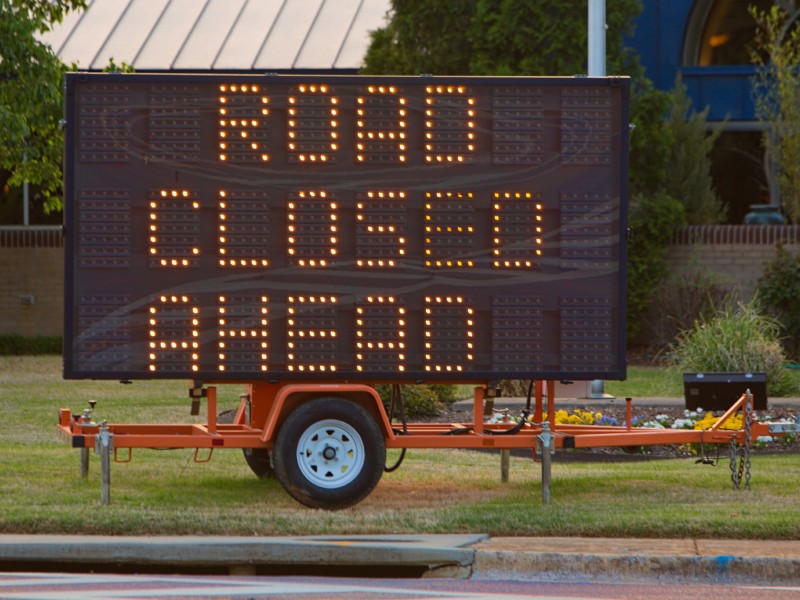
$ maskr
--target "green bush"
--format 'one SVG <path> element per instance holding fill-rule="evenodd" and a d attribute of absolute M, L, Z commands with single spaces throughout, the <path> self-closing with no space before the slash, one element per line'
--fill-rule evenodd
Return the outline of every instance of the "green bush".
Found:
<path fill-rule="evenodd" d="M 684 224 L 684 211 L 681 203 L 665 193 L 659 192 L 651 195 L 634 197 L 630 207 L 629 220 L 631 233 L 628 243 L 628 280 L 627 291 L 628 303 L 627 318 L 628 340 L 633 340 L 640 329 L 642 319 L 645 315 L 657 288 L 668 273 L 669 267 L 666 261 L 667 245 L 676 227 Z"/>
<path fill-rule="evenodd" d="M 640 338 L 645 341 L 648 347 L 654 350 L 663 350 L 673 343 L 680 332 L 691 329 L 696 321 L 711 319 L 719 308 L 730 302 L 731 292 L 722 285 L 717 277 L 706 269 L 690 266 L 669 275 L 656 290 L 647 318 L 643 320 Z"/>
<path fill-rule="evenodd" d="M 723 124 L 716 124 L 710 131 L 706 120 L 709 107 L 698 113 L 692 107 L 692 101 L 679 73 L 675 81 L 675 87 L 672 93 L 672 106 L 668 117 L 664 124 L 664 133 L 671 142 L 669 156 L 666 166 L 665 189 L 670 196 L 681 201 L 684 207 L 687 225 L 701 225 L 722 223 L 726 221 L 727 207 L 716 193 L 710 171 L 710 155 L 717 139 L 721 133 Z"/>
<path fill-rule="evenodd" d="M 527 397 L 528 390 L 530 386 L 530 380 L 502 380 L 498 382 L 498 387 L 502 398 L 523 398 Z M 533 395 L 533 389 L 532 391 L 532 397 Z"/>
<path fill-rule="evenodd" d="M 787 354 L 792 360 L 800 360 L 800 306 L 798 302 L 800 295 L 800 254 L 793 255 L 779 243 L 776 248 L 776 256 L 765 265 L 764 274 L 759 280 L 758 291 L 758 296 L 764 308 L 779 321 L 783 337 L 782 341 Z"/>
<path fill-rule="evenodd" d="M 400 385 L 407 420 L 414 420 L 423 417 L 434 416 L 457 400 L 456 393 L 456 386 L 450 385 L 432 384 L 434 385 Z M 376 387 L 386 410 L 390 411 L 392 385 L 382 384 Z M 394 417 L 400 419 L 399 407 L 395 407 Z"/>
<path fill-rule="evenodd" d="M 24 337 L 20 335 L 11 334 L 9 335 L 0 335 L 0 355 L 31 355 L 62 354 L 62 338 L 57 336 L 46 336 Z"/>
<path fill-rule="evenodd" d="M 759 312 L 756 301 L 746 304 L 730 304 L 722 309 L 712 318 L 698 320 L 692 328 L 681 333 L 671 351 L 679 367 L 686 372 L 762 372 L 766 374 L 769 392 L 772 397 L 795 393 L 784 369 L 785 356 L 779 340 L 780 326 L 776 319 Z"/>

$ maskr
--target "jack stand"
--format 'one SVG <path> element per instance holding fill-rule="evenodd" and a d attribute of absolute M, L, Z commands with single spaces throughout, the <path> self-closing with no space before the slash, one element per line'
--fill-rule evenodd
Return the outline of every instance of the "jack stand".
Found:
<path fill-rule="evenodd" d="M 501 483 L 508 483 L 509 479 L 510 457 L 510 450 L 506 449 L 501 449 Z"/>
<path fill-rule="evenodd" d="M 113 447 L 113 435 L 109 431 L 106 421 L 102 421 L 99 432 L 95 437 L 95 451 L 100 457 L 101 495 L 101 503 L 107 506 L 110 502 L 110 486 L 111 480 L 110 476 L 111 454 Z"/>
<path fill-rule="evenodd" d="M 494 402 L 497 395 L 497 388 L 491 386 L 484 388 L 483 403 L 483 417 L 491 417 L 493 413 Z"/>
<path fill-rule="evenodd" d="M 545 420 L 542 424 L 542 430 L 536 441 L 537 450 L 540 454 L 542 462 L 542 500 L 543 504 L 550 504 L 551 466 L 551 455 L 554 438 L 550 432 L 549 422 Z"/>
<path fill-rule="evenodd" d="M 87 479 L 89 470 L 89 448 L 81 448 L 80 453 L 80 477 L 83 479 Z"/>
<path fill-rule="evenodd" d="M 190 415 L 195 416 L 199 415 L 201 398 L 206 397 L 206 390 L 203 386 L 202 382 L 194 381 L 189 389 L 189 396 L 192 400 L 191 404 Z"/>
<path fill-rule="evenodd" d="M 82 479 L 88 479 L 90 457 L 89 450 L 90 449 L 83 447 L 80 452 L 80 475 Z M 91 414 L 96 404 L 96 401 L 89 401 L 90 409 L 84 409 L 81 418 L 81 423 L 85 425 L 91 423 Z"/>

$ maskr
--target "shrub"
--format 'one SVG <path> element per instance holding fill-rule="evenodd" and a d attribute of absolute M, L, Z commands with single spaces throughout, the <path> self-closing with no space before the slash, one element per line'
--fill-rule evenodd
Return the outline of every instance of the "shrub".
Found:
<path fill-rule="evenodd" d="M 783 336 L 783 344 L 788 356 L 795 360 L 800 359 L 800 306 L 797 301 L 800 296 L 800 254 L 793 255 L 779 243 L 776 248 L 776 256 L 765 265 L 764 273 L 758 283 L 758 296 L 764 308 L 780 322 Z"/>
<path fill-rule="evenodd" d="M 691 329 L 696 321 L 710 319 L 715 315 L 718 309 L 730 301 L 731 292 L 724 287 L 712 273 L 698 267 L 687 267 L 668 276 L 656 290 L 647 318 L 643 324 L 640 339 L 646 338 L 646 342 L 649 347 L 659 350 L 663 349 L 673 343 L 680 332 Z"/>
<path fill-rule="evenodd" d="M 676 78 L 674 90 L 672 94 L 672 106 L 668 118 L 664 124 L 664 131 L 671 141 L 669 160 L 666 164 L 665 190 L 672 197 L 680 200 L 684 206 L 687 225 L 700 225 L 721 223 L 726 220 L 727 208 L 715 191 L 710 171 L 710 155 L 716 140 L 722 132 L 722 124 L 718 124 L 709 131 L 706 120 L 709 107 L 698 113 L 692 107 L 692 102 L 679 74 Z"/>
<path fill-rule="evenodd" d="M 57 336 L 44 336 L 24 337 L 20 335 L 12 334 L 10 335 L 0 335 L 0 355 L 29 355 L 62 354 L 62 338 Z"/>
<path fill-rule="evenodd" d="M 785 356 L 779 340 L 780 326 L 775 318 L 760 313 L 755 300 L 748 304 L 730 304 L 722 309 L 713 318 L 698 320 L 692 329 L 682 332 L 671 349 L 679 367 L 685 372 L 765 372 L 770 395 L 779 396 L 791 391 L 789 381 L 783 368 Z"/>
<path fill-rule="evenodd" d="M 665 193 L 656 193 L 652 195 L 634 197 L 630 207 L 629 218 L 631 233 L 628 243 L 628 255 L 627 264 L 628 274 L 627 295 L 628 301 L 627 320 L 628 340 L 634 340 L 653 297 L 655 291 L 668 272 L 668 265 L 665 259 L 668 244 L 676 227 L 681 226 L 684 222 L 684 211 L 681 203 Z"/>
<path fill-rule="evenodd" d="M 530 384 L 530 380 L 502 380 L 498 382 L 498 387 L 501 397 L 510 398 L 526 397 L 527 395 Z M 533 389 L 532 391 L 532 397 L 533 395 Z"/>
<path fill-rule="evenodd" d="M 432 384 L 434 385 L 401 385 L 402 398 L 407 419 L 412 420 L 422 417 L 433 416 L 456 401 L 456 387 L 451 385 Z M 376 387 L 386 410 L 390 411 L 392 385 L 382 384 Z M 401 418 L 399 407 L 395 407 L 394 418 Z"/>

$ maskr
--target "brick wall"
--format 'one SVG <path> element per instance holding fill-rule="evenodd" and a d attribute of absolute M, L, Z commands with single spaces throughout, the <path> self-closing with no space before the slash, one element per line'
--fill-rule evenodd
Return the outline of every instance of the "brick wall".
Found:
<path fill-rule="evenodd" d="M 687 268 L 699 268 L 716 275 L 720 284 L 731 290 L 737 289 L 745 302 L 751 300 L 757 288 L 758 280 L 762 275 L 765 263 L 775 257 L 775 245 L 782 242 L 793 253 L 800 251 L 800 226 L 790 225 L 719 225 L 715 226 L 694 226 L 684 228 L 677 233 L 668 251 L 667 260 L 676 274 Z"/>
<path fill-rule="evenodd" d="M 62 335 L 63 325 L 63 298 L 64 288 L 63 265 L 63 244 L 60 229 L 48 228 L 31 228 L 23 229 L 0 228 L 0 334 L 18 334 L 26 336 L 53 336 Z"/>
<path fill-rule="evenodd" d="M 33 228 L 27 231 L 0 228 L 0 334 L 43 335 L 61 335 L 63 324 L 63 245 L 60 230 Z M 701 268 L 716 274 L 720 283 L 731 289 L 738 289 L 745 302 L 752 298 L 765 263 L 775 256 L 775 243 L 782 242 L 793 252 L 800 252 L 800 226 L 722 225 L 686 227 L 677 233 L 669 249 L 667 259 L 676 274 L 688 267 Z"/>

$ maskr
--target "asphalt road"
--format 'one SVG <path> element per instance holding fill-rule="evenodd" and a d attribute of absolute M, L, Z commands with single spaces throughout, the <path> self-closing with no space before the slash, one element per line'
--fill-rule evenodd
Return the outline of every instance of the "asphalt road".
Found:
<path fill-rule="evenodd" d="M 103 599 L 132 600 L 159 598 L 174 600 L 203 599 L 278 599 L 282 600 L 307 599 L 361 600 L 418 599 L 510 600 L 519 599 L 588 599 L 649 600 L 657 599 L 704 600 L 712 598 L 760 600 L 797 600 L 800 596 L 800 587 L 732 584 L 697 584 L 653 582 L 629 583 L 594 582 L 590 580 L 558 581 L 471 580 L 457 579 L 372 579 L 248 577 L 150 576 L 120 575 L 0 573 L 0 598 L 8 600 L 99 600 Z"/>

